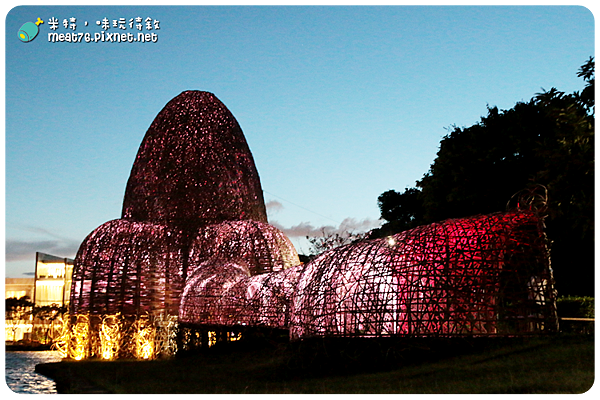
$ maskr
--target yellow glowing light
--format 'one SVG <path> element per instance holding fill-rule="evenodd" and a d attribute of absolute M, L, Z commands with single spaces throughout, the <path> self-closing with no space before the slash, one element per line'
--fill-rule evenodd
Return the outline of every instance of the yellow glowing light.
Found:
<path fill-rule="evenodd" d="M 229 341 L 236 341 L 240 340 L 242 336 L 241 332 L 233 333 L 235 332 L 227 332 L 228 340 Z"/>
<path fill-rule="evenodd" d="M 210 347 L 216 344 L 217 338 L 216 332 L 212 331 L 208 331 L 208 346 Z"/>
<path fill-rule="evenodd" d="M 154 319 L 154 324 L 156 331 L 154 342 L 154 350 L 156 355 L 160 354 L 163 356 L 173 356 L 177 351 L 177 334 L 176 330 L 177 324 L 177 316 L 169 315 L 160 315 Z"/>
<path fill-rule="evenodd" d="M 109 360 L 115 359 L 119 352 L 121 336 L 121 327 L 118 315 L 111 315 L 104 317 L 99 333 L 100 339 L 100 355 L 102 359 Z"/>
<path fill-rule="evenodd" d="M 153 342 L 149 341 L 140 341 L 138 344 L 138 358 L 143 359 L 149 359 L 153 358 L 154 351 L 153 348 Z"/>
<path fill-rule="evenodd" d="M 70 335 L 68 347 L 68 357 L 77 360 L 81 360 L 87 358 L 89 346 L 89 318 L 85 315 L 79 315 Z"/>
<path fill-rule="evenodd" d="M 154 341 L 155 333 L 155 329 L 146 319 L 141 319 L 136 321 L 137 329 L 134 334 L 135 346 L 135 354 L 136 358 L 148 360 L 154 358 L 155 352 L 154 350 L 155 346 Z"/>
<path fill-rule="evenodd" d="M 387 242 L 389 246 L 394 246 L 396 244 L 396 240 L 392 236 L 388 236 L 387 238 Z"/>
<path fill-rule="evenodd" d="M 173 356 L 177 350 L 176 334 L 177 330 L 177 317 L 168 315 L 156 317 L 149 315 L 140 316 L 129 326 L 127 319 L 120 314 L 114 315 L 104 315 L 99 323 L 93 323 L 89 315 L 77 315 L 76 323 L 71 325 L 69 316 L 65 315 L 64 320 L 59 318 L 52 329 L 59 333 L 53 343 L 54 348 L 59 351 L 62 357 L 74 360 L 81 360 L 91 357 L 97 357 L 104 360 L 114 360 L 128 353 L 137 359 L 150 360 L 155 358 L 159 355 L 166 356 Z"/>
<path fill-rule="evenodd" d="M 52 323 L 52 331 L 57 333 L 53 341 L 52 347 L 59 352 L 60 357 L 63 358 L 67 357 L 68 353 L 68 346 L 70 335 L 70 327 L 68 323 L 69 317 L 66 313 L 63 318 L 56 318 Z"/>

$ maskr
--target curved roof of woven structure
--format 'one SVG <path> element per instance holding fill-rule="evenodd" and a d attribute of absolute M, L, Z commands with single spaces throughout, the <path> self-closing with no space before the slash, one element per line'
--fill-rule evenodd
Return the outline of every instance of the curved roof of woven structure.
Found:
<path fill-rule="evenodd" d="M 179 320 L 186 323 L 217 325 L 255 325 L 285 328 L 289 318 L 289 309 L 292 292 L 302 267 L 295 249 L 287 237 L 279 230 L 271 225 L 254 221 L 227 221 L 220 224 L 210 225 L 202 228 L 190 247 L 188 277 L 185 284 L 179 311 Z"/>
<path fill-rule="evenodd" d="M 215 253 L 197 268 L 186 282 L 179 313 L 180 321 L 197 324 L 229 326 L 236 325 L 266 326 L 290 329 L 291 338 L 318 336 L 353 336 L 368 337 L 389 336 L 526 334 L 556 329 L 553 282 L 541 218 L 530 210 L 514 210 L 509 212 L 454 219 L 419 227 L 382 239 L 366 240 L 329 250 L 308 263 L 283 270 L 253 275 L 243 257 L 243 245 L 249 241 L 241 237 L 228 235 L 229 227 L 220 236 L 225 240 L 215 247 Z M 209 242 L 218 243 L 219 239 L 208 234 Z"/>
<path fill-rule="evenodd" d="M 212 259 L 219 259 L 247 266 L 251 275 L 255 275 L 282 270 L 300 264 L 298 255 L 290 240 L 278 229 L 268 224 L 255 221 L 226 221 L 222 223 L 210 225 L 200 229 L 198 234 L 191 244 L 189 254 L 190 274 L 195 266 L 199 266 L 203 260 Z"/>
<path fill-rule="evenodd" d="M 156 117 L 147 132 L 141 144 L 127 184 L 123 205 L 122 218 L 176 226 L 192 231 L 199 226 L 230 220 L 251 220 L 267 222 L 266 211 L 260 181 L 253 158 L 238 122 L 224 104 L 211 93 L 200 91 L 185 91 L 170 101 Z"/>
<path fill-rule="evenodd" d="M 88 235 L 81 245 L 76 257 L 72 281 L 70 312 L 74 314 L 142 314 L 148 312 L 159 314 L 164 313 L 177 315 L 181 295 L 184 285 L 182 268 L 184 255 L 182 250 L 185 239 L 176 231 L 164 226 L 148 223 L 120 219 L 106 222 Z"/>

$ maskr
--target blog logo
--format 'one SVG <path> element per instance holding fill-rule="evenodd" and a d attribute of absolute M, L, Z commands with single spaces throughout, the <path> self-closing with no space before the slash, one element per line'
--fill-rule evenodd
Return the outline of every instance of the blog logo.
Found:
<path fill-rule="evenodd" d="M 27 22 L 22 25 L 18 32 L 18 38 L 23 42 L 29 42 L 33 40 L 38 34 L 39 30 L 38 26 L 44 22 L 38 17 L 35 23 L 31 22 Z"/>

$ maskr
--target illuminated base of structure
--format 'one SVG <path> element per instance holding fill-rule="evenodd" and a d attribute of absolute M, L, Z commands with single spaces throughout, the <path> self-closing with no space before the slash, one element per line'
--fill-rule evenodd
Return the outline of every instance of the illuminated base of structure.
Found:
<path fill-rule="evenodd" d="M 123 316 L 118 314 L 99 316 L 81 315 L 67 316 L 63 324 L 61 336 L 55 341 L 54 346 L 64 358 L 79 360 L 90 358 L 97 358 L 105 360 L 113 360 L 119 358 L 131 358 L 143 360 L 150 360 L 160 357 L 168 357 L 174 355 L 177 350 L 177 316 L 158 317 L 146 315 L 138 316 Z"/>
<path fill-rule="evenodd" d="M 190 352 L 210 348 L 220 343 L 269 338 L 279 340 L 288 340 L 289 330 L 265 327 L 178 324 L 174 315 L 167 318 L 153 318 L 146 315 L 137 318 L 133 317 L 126 318 L 120 315 L 91 316 L 85 315 L 78 315 L 64 318 L 62 334 L 54 343 L 54 348 L 59 351 L 62 357 L 71 360 L 97 359 L 104 360 L 129 359 L 148 360 L 172 357 L 177 351 Z"/>

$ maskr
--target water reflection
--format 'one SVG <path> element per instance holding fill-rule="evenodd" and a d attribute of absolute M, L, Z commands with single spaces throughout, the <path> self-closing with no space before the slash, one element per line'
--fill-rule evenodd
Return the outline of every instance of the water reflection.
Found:
<path fill-rule="evenodd" d="M 36 364 L 51 362 L 56 362 L 61 360 L 58 352 L 54 351 L 7 352 L 5 354 L 5 376 L 8 387 L 13 391 L 17 393 L 45 394 L 56 393 L 56 386 L 53 380 L 37 373 L 34 370 Z"/>

